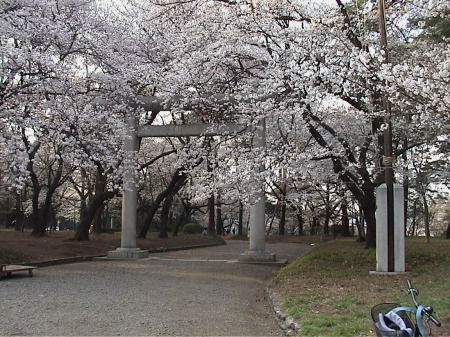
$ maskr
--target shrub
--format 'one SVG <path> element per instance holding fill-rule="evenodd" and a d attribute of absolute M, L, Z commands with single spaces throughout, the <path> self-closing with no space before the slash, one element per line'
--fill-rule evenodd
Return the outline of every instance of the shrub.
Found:
<path fill-rule="evenodd" d="M 199 225 L 201 224 L 193 223 L 189 223 L 183 226 L 183 233 L 190 234 L 198 234 L 203 232 L 203 226 Z"/>

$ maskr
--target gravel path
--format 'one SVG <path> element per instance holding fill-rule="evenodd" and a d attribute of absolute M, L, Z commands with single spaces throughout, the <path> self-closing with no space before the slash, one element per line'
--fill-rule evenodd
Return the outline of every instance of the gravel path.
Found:
<path fill-rule="evenodd" d="M 282 332 L 271 313 L 264 289 L 270 279 L 281 266 L 238 264 L 234 260 L 249 247 L 247 242 L 228 241 L 227 245 L 150 255 L 150 258 L 136 261 L 124 261 L 100 259 L 89 262 L 52 266 L 36 270 L 34 279 L 25 274 L 3 279 L 0 283 L 0 335 L 23 335 L 146 336 L 281 336 Z M 310 250 L 309 244 L 266 244 L 268 251 L 277 253 L 277 257 L 292 259 Z"/>

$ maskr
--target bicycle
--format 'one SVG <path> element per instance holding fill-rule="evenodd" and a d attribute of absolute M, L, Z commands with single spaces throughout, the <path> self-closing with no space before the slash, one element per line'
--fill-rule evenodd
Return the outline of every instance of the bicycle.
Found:
<path fill-rule="evenodd" d="M 424 306 L 417 301 L 417 297 L 419 293 L 412 285 L 411 281 L 407 279 L 408 289 L 405 293 L 410 296 L 415 307 L 405 307 L 395 303 L 382 303 L 375 306 L 371 309 L 371 315 L 377 337 L 426 337 L 431 335 L 430 321 L 440 328 L 441 324 L 433 315 L 433 308 L 430 306 Z"/>

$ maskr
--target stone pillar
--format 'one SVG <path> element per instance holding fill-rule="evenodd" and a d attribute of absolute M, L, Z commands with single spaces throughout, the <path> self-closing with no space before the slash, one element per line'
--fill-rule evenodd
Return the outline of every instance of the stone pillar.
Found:
<path fill-rule="evenodd" d="M 121 248 L 136 248 L 136 211 L 137 207 L 136 166 L 136 154 L 138 149 L 137 130 L 137 119 L 127 115 L 127 130 L 128 132 L 124 140 L 125 159 L 124 162 L 125 170 L 123 184 L 122 213 L 121 245 Z"/>
<path fill-rule="evenodd" d="M 238 261 L 245 263 L 272 262 L 276 261 L 276 255 L 265 250 L 265 199 L 264 186 L 260 186 L 263 188 L 256 195 L 257 202 L 251 206 L 250 213 L 250 218 L 249 222 L 250 226 L 249 241 L 249 250 L 239 256 Z M 265 126 L 265 120 L 262 120 L 259 131 L 256 135 L 253 142 L 253 147 L 265 147 Z M 255 173 L 258 174 L 265 171 L 264 163 L 259 166 L 255 166 Z"/>
<path fill-rule="evenodd" d="M 381 273 L 388 273 L 388 249 L 387 208 L 387 190 L 386 183 L 377 188 L 376 195 L 377 210 L 376 211 L 376 255 L 377 263 L 376 272 Z M 405 240 L 404 217 L 404 196 L 403 187 L 398 184 L 394 184 L 394 269 L 393 273 L 398 273 L 405 272 Z"/>
<path fill-rule="evenodd" d="M 127 113 L 127 133 L 124 140 L 124 162 L 125 170 L 123 184 L 122 209 L 121 247 L 107 253 L 108 258 L 136 259 L 148 256 L 148 251 L 141 250 L 136 247 L 136 227 L 137 205 L 137 176 L 136 155 L 138 151 L 138 145 L 137 130 L 138 124 L 137 119 L 134 115 L 134 111 Z"/>

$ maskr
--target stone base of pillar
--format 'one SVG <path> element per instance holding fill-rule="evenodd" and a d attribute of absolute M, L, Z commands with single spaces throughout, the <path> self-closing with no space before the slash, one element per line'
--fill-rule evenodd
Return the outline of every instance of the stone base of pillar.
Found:
<path fill-rule="evenodd" d="M 149 254 L 148 250 L 142 250 L 138 248 L 117 248 L 116 250 L 107 252 L 107 258 L 116 259 L 129 259 L 127 260 L 133 259 L 131 260 L 146 258 L 150 255 Z"/>
<path fill-rule="evenodd" d="M 267 251 L 255 251 L 249 250 L 239 255 L 238 260 L 239 263 L 272 263 L 277 261 L 276 259 L 276 255 L 275 253 L 271 253 Z"/>
<path fill-rule="evenodd" d="M 387 272 L 373 271 L 369 271 L 369 274 L 372 275 L 392 276 L 402 275 L 407 274 L 409 274 L 409 272 L 402 271 L 394 272 Z"/>
<path fill-rule="evenodd" d="M 388 219 L 388 212 L 387 189 L 386 184 L 383 184 L 376 189 L 376 224 L 376 261 L 377 259 L 376 271 L 380 273 L 393 273 L 397 272 L 401 273 L 405 272 L 405 239 L 404 216 L 404 191 L 403 186 L 394 183 L 394 195 L 393 206 L 394 216 L 393 247 L 393 263 L 392 270 L 389 270 L 389 259 L 388 252 L 389 248 Z"/>

